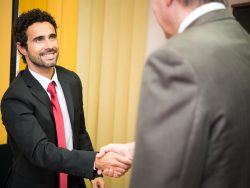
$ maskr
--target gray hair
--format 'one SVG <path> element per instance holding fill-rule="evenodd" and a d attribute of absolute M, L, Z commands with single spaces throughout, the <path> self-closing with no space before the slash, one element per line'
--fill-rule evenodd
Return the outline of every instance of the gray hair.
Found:
<path fill-rule="evenodd" d="M 181 1 L 184 5 L 188 6 L 189 5 L 196 4 L 196 3 L 200 5 L 207 4 L 205 3 L 218 2 L 224 4 L 227 8 L 229 4 L 227 0 L 180 0 L 180 3 Z"/>

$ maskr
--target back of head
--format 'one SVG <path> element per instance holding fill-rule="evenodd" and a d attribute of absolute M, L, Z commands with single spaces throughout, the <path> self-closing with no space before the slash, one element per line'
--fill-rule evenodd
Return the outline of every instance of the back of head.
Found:
<path fill-rule="evenodd" d="M 228 6 L 228 1 L 226 0 L 179 0 L 183 5 L 187 6 L 195 4 L 200 5 L 201 5 L 213 2 L 218 2 L 224 4 L 226 6 Z"/>

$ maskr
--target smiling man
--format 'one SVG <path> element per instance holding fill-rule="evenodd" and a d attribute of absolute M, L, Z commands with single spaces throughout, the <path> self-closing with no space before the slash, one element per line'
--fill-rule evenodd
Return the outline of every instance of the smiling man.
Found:
<path fill-rule="evenodd" d="M 82 178 L 86 178 L 91 179 L 94 187 L 104 188 L 104 183 L 102 177 L 98 177 L 96 169 L 107 167 L 120 171 L 120 174 L 124 173 L 130 165 L 131 161 L 115 153 L 96 159 L 96 154 L 93 149 L 90 139 L 85 127 L 82 97 L 82 87 L 80 79 L 75 73 L 64 68 L 56 65 L 59 53 L 56 30 L 57 26 L 55 20 L 48 13 L 37 9 L 21 14 L 14 26 L 13 32 L 17 45 L 18 50 L 22 55 L 23 60 L 27 63 L 26 69 L 21 71 L 5 93 L 1 103 L 2 119 L 8 134 L 8 140 L 13 152 L 13 163 L 5 185 L 3 187 L 20 188 L 58 188 L 73 188 L 86 187 Z"/>
<path fill-rule="evenodd" d="M 24 59 L 28 66 L 30 70 L 49 78 L 53 78 L 50 76 L 53 76 L 54 72 L 54 68 L 53 68 L 56 64 L 58 57 L 58 46 L 57 37 L 54 26 L 51 23 L 47 22 L 37 22 L 39 23 L 34 23 L 29 27 L 28 27 L 26 32 L 27 34 L 27 44 L 22 46 L 21 42 L 17 42 L 17 47 L 20 53 L 25 57 Z"/>

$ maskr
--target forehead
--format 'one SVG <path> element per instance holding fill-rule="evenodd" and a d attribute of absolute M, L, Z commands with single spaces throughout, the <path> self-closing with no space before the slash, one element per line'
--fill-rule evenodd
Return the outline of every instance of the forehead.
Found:
<path fill-rule="evenodd" d="M 56 32 L 55 31 L 55 30 L 52 24 L 48 22 L 36 22 L 29 26 L 26 32 L 28 38 L 33 38 L 37 36 L 45 36 L 49 35 Z"/>

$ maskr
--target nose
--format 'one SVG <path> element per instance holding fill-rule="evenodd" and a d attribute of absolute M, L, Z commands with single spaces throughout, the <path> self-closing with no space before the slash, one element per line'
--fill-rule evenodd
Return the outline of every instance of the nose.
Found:
<path fill-rule="evenodd" d="M 53 48 L 53 46 L 52 41 L 51 41 L 48 39 L 45 40 L 46 46 L 46 48 Z"/>

